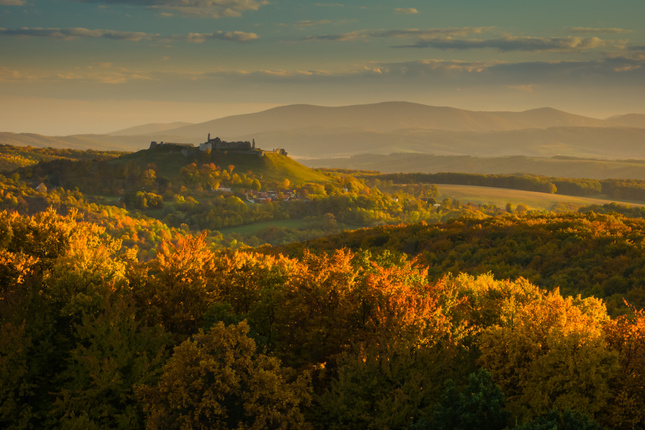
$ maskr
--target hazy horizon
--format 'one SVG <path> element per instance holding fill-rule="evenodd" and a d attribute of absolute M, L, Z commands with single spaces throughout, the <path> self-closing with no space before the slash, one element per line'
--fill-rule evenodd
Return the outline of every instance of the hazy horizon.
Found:
<path fill-rule="evenodd" d="M 616 115 L 645 112 L 645 31 L 640 22 L 645 10 L 643 0 L 623 0 L 609 4 L 600 0 L 521 2 L 513 0 L 476 1 L 364 0 L 310 3 L 293 0 L 74 0 L 0 0 L 0 50 L 4 62 L 0 66 L 0 131 L 61 135 L 110 132 L 144 124 L 182 121 L 197 123 L 237 114 L 258 112 L 272 107 L 300 103 L 327 106 L 340 106 L 391 101 L 404 101 L 476 111 L 518 111 L 546 107 L 601 119 Z"/>

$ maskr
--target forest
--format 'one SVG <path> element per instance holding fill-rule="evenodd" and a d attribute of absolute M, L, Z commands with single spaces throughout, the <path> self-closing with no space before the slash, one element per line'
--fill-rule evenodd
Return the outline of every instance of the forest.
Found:
<path fill-rule="evenodd" d="M 162 242 L 151 261 L 141 262 L 96 224 L 78 220 L 73 212 L 63 217 L 48 209 L 30 217 L 4 211 L 0 216 L 2 280 L 0 355 L 0 421 L 4 428 L 402 428 L 480 428 L 477 423 L 487 422 L 487 428 L 589 428 L 638 428 L 645 419 L 645 313 L 630 304 L 624 314 L 613 318 L 600 298 L 562 295 L 557 288 L 547 291 L 522 278 L 503 280 L 490 275 L 446 274 L 434 280 L 424 265 L 392 252 L 338 250 L 315 253 L 306 250 L 297 258 L 246 251 L 213 251 L 201 237 L 188 236 Z"/>
<path fill-rule="evenodd" d="M 162 154 L 145 153 L 103 158 L 63 157 L 4 172 L 0 184 L 0 428 L 15 429 L 476 429 L 640 429 L 645 419 L 644 209 L 614 205 L 585 207 L 576 212 L 552 213 L 471 204 L 441 197 L 433 183 L 393 183 L 373 172 L 309 171 L 285 159 L 267 160 L 263 168 L 230 158 L 222 161 L 209 154 L 183 161 L 178 169 Z M 250 228 L 259 221 L 298 223 L 300 228 L 276 228 L 224 236 L 227 227 Z M 273 202 L 249 203 L 245 193 L 257 189 L 298 196 Z M 98 181 L 106 171 L 111 180 Z"/>

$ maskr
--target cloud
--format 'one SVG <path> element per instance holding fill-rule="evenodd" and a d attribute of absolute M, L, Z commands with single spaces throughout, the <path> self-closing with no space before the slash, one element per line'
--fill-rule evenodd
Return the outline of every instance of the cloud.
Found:
<path fill-rule="evenodd" d="M 447 60 L 428 59 L 408 62 L 390 63 L 375 64 L 364 67 L 363 73 L 368 75 L 386 77 L 417 78 L 431 75 L 436 76 L 443 75 L 443 76 L 463 73 L 468 74 L 481 73 L 501 63 L 497 61 L 467 61 Z"/>
<path fill-rule="evenodd" d="M 395 11 L 395 13 L 404 14 L 417 14 L 420 12 L 415 8 L 397 8 L 393 11 Z"/>
<path fill-rule="evenodd" d="M 24 72 L 19 71 L 14 69 L 10 69 L 6 67 L 0 67 L 0 82 L 11 82 L 28 81 L 35 80 L 38 78 L 35 76 L 29 75 Z"/>
<path fill-rule="evenodd" d="M 465 38 L 471 34 L 481 34 L 495 29 L 495 27 L 463 27 L 459 28 L 443 28 L 384 30 L 372 31 L 362 30 L 345 33 L 309 36 L 302 39 L 308 41 L 334 41 L 343 42 L 357 40 L 367 41 L 372 38 L 411 39 L 417 38 L 415 42 L 409 44 L 392 46 L 396 48 L 431 48 L 445 50 L 494 49 L 504 52 L 516 51 L 535 52 L 545 51 L 558 52 L 569 52 L 582 51 L 608 47 L 624 49 L 627 41 L 610 41 L 595 37 L 580 37 L 576 36 L 558 37 L 533 37 L 506 35 L 501 37 L 488 39 L 472 38 Z M 619 29 L 603 29 L 606 31 Z"/>
<path fill-rule="evenodd" d="M 370 85 L 370 83 L 389 84 L 393 83 L 441 86 L 497 86 L 519 92 L 531 93 L 555 85 L 598 85 L 619 84 L 645 88 L 645 55 L 641 58 L 623 57 L 606 57 L 594 60 L 582 61 L 564 60 L 560 61 L 507 62 L 498 60 L 468 61 L 429 59 L 405 62 L 383 63 L 368 63 L 350 70 L 335 72 L 324 70 L 282 70 L 224 71 L 193 76 L 194 79 L 224 79 L 234 82 L 262 82 L 288 84 L 315 83 L 350 83 L 354 85 Z"/>
<path fill-rule="evenodd" d="M 118 40 L 136 41 L 153 39 L 159 36 L 158 34 L 153 34 L 138 32 L 119 31 L 98 29 L 92 30 L 84 28 L 69 28 L 65 29 L 53 28 L 30 28 L 10 29 L 0 28 L 0 35 L 20 37 L 38 37 L 54 39 L 73 40 L 83 38 L 100 38 Z"/>
<path fill-rule="evenodd" d="M 336 41 L 367 40 L 370 38 L 416 38 L 424 40 L 427 39 L 435 39 L 439 37 L 446 37 L 465 36 L 469 34 L 479 34 L 494 27 L 465 27 L 463 28 L 442 28 L 420 29 L 384 30 L 374 31 L 360 30 L 346 33 L 309 36 L 302 39 L 309 41 Z"/>
<path fill-rule="evenodd" d="M 121 84 L 133 81 L 152 80 L 156 78 L 145 72 L 131 70 L 121 67 L 115 67 L 111 62 L 98 62 L 83 68 L 77 68 L 71 71 L 51 72 L 41 71 L 36 73 L 29 71 L 21 71 L 5 68 L 0 68 L 0 82 L 29 83 L 45 83 L 49 84 L 62 81 L 69 82 L 112 84 Z"/>
<path fill-rule="evenodd" d="M 7 6 L 22 6 L 26 4 L 26 1 L 24 0 L 0 0 L 0 5 Z"/>
<path fill-rule="evenodd" d="M 342 42 L 358 40 L 368 40 L 368 34 L 362 30 L 357 31 L 338 34 L 332 34 L 312 36 L 308 36 L 302 39 L 306 41 L 335 41 Z"/>
<path fill-rule="evenodd" d="M 38 37 L 63 40 L 68 41 L 80 39 L 101 39 L 124 40 L 136 42 L 143 40 L 164 40 L 159 34 L 95 29 L 75 28 L 62 29 L 54 28 L 30 28 L 10 29 L 0 28 L 0 36 L 29 37 Z M 239 31 L 219 31 L 212 33 L 190 33 L 187 35 L 171 35 L 170 40 L 184 40 L 188 42 L 198 43 L 202 43 L 208 40 L 221 40 L 237 42 L 246 42 L 260 38 L 257 34 Z"/>
<path fill-rule="evenodd" d="M 138 6 L 154 9 L 171 10 L 186 15 L 209 17 L 217 18 L 222 17 L 241 17 L 243 12 L 258 10 L 260 7 L 269 3 L 267 0 L 74 0 L 78 2 L 91 3 L 120 4 Z"/>
<path fill-rule="evenodd" d="M 208 40 L 222 40 L 238 42 L 246 42 L 260 38 L 256 33 L 250 33 L 239 31 L 230 31 L 228 32 L 218 31 L 214 33 L 190 33 L 186 40 L 190 42 L 197 43 L 202 43 Z"/>
<path fill-rule="evenodd" d="M 465 36 L 469 34 L 479 34 L 485 31 L 491 30 L 495 27 L 463 27 L 459 28 L 441 28 L 419 29 L 387 30 L 369 32 L 370 37 L 387 38 L 408 38 L 415 37 L 421 39 L 434 39 L 438 37 L 446 37 Z"/>
<path fill-rule="evenodd" d="M 410 45 L 406 45 L 394 46 L 397 48 L 432 48 L 446 50 L 487 49 L 496 49 L 503 52 L 514 51 L 523 51 L 532 52 L 543 51 L 562 52 L 581 51 L 604 47 L 608 46 L 608 42 L 602 39 L 595 37 L 581 38 L 583 37 L 555 37 L 551 38 L 529 37 L 518 37 L 509 35 L 500 38 L 492 39 L 454 39 L 450 37 L 442 37 L 420 40 Z"/>
<path fill-rule="evenodd" d="M 621 34 L 630 33 L 633 31 L 619 28 L 605 28 L 583 27 L 569 27 L 568 30 L 569 32 L 577 34 Z"/>

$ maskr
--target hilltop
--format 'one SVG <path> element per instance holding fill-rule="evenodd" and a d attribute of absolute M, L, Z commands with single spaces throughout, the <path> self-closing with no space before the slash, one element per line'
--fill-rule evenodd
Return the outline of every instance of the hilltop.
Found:
<path fill-rule="evenodd" d="M 151 164 L 156 165 L 157 173 L 172 180 L 179 176 L 183 167 L 192 163 L 212 163 L 223 168 L 230 166 L 235 166 L 235 171 L 254 175 L 263 181 L 272 182 L 283 182 L 286 178 L 294 185 L 301 185 L 308 182 L 321 183 L 329 182 L 329 178 L 323 174 L 313 169 L 303 165 L 288 156 L 275 152 L 267 152 L 260 156 L 252 155 L 230 151 L 213 151 L 209 153 L 201 152 L 196 148 L 188 154 L 182 154 L 181 147 L 163 146 L 139 151 L 108 161 L 115 166 L 121 166 L 133 163 L 143 168 Z"/>

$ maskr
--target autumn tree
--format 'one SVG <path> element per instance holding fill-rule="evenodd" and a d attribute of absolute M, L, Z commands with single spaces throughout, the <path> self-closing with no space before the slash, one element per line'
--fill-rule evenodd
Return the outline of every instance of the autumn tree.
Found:
<path fill-rule="evenodd" d="M 423 270 L 404 260 L 384 262 L 380 265 L 359 255 L 355 262 L 355 269 L 359 274 L 354 286 L 355 304 L 345 325 L 352 333 L 345 351 L 328 362 L 330 372 L 333 376 L 329 384 L 317 398 L 313 410 L 319 424 L 324 428 L 406 428 L 409 424 L 429 415 L 434 403 L 438 400 L 444 378 L 457 373 L 460 352 L 458 327 L 454 327 L 441 306 L 439 297 L 443 292 L 443 283 L 429 284 L 425 279 Z"/>
<path fill-rule="evenodd" d="M 147 427 L 151 429 L 304 429 L 309 428 L 300 409 L 307 406 L 310 400 L 307 376 L 296 377 L 275 358 L 257 352 L 255 342 L 248 337 L 249 326 L 244 322 L 226 327 L 221 321 L 205 333 L 201 331 L 175 348 L 173 355 L 163 370 L 163 375 L 156 386 L 144 386 L 139 389 L 139 395 L 143 399 L 148 416 Z"/>
<path fill-rule="evenodd" d="M 518 306 L 508 303 L 502 315 L 501 323 L 488 328 L 482 333 L 480 347 L 481 353 L 480 364 L 490 370 L 506 395 L 508 407 L 521 422 L 526 422 L 553 409 L 572 409 L 593 417 L 603 412 L 611 400 L 610 382 L 618 372 L 618 354 L 607 347 L 602 331 L 602 323 L 608 319 L 604 306 L 598 299 L 562 298 L 557 291 L 549 293 L 530 303 Z"/>
<path fill-rule="evenodd" d="M 132 276 L 130 280 L 135 291 L 135 295 L 150 324 L 154 322 L 161 322 L 167 330 L 182 339 L 196 332 L 199 327 L 204 313 L 212 299 L 212 295 L 207 287 L 208 280 L 213 277 L 214 267 L 214 254 L 208 249 L 203 235 L 198 237 L 180 237 L 175 244 L 169 241 L 164 241 L 158 250 L 154 259 L 144 267 L 142 271 L 131 272 Z"/>
<path fill-rule="evenodd" d="M 635 429 L 645 421 L 645 311 L 631 308 L 631 315 L 622 316 L 605 324 L 604 328 L 609 346 L 619 354 L 620 371 L 612 386 L 614 397 L 604 417 L 605 422 L 610 423 L 613 428 L 622 429 Z"/>

